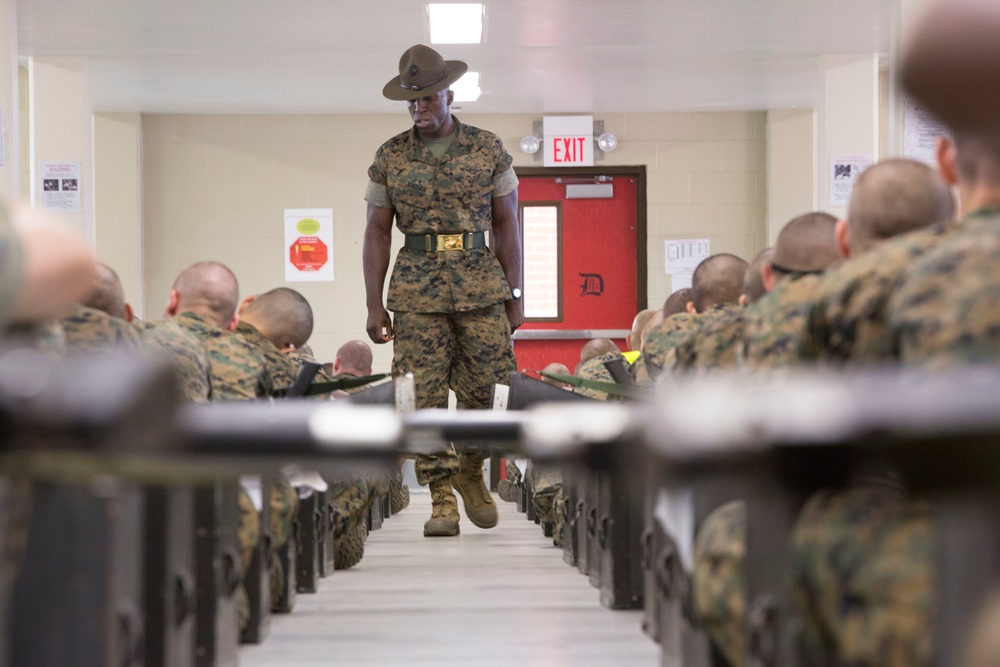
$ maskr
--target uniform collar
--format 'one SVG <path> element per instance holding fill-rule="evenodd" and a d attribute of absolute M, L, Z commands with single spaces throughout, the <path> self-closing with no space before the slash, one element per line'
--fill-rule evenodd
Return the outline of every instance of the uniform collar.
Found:
<path fill-rule="evenodd" d="M 467 153 L 470 141 L 462 123 L 453 114 L 451 117 L 456 126 L 455 137 L 451 145 L 440 159 L 435 158 L 428 148 L 424 145 L 419 136 L 415 124 L 411 129 L 409 135 L 409 147 L 408 160 L 423 162 L 435 166 L 446 162 L 459 155 Z"/>

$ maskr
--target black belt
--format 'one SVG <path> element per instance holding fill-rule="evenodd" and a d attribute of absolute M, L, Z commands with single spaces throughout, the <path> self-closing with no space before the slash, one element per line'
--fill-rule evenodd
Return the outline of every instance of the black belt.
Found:
<path fill-rule="evenodd" d="M 452 234 L 405 235 L 404 246 L 411 249 L 432 252 L 455 250 L 462 251 L 486 246 L 485 231 Z"/>

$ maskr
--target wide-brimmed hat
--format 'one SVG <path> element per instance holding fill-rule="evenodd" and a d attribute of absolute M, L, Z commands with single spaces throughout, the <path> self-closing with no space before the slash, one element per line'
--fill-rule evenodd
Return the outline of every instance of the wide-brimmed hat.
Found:
<path fill-rule="evenodd" d="M 408 49 L 402 56 L 399 62 L 399 75 L 390 80 L 383 89 L 383 95 L 390 100 L 404 101 L 416 99 L 439 92 L 449 87 L 467 72 L 468 66 L 465 62 L 454 60 L 445 60 L 435 49 L 419 44 Z"/>

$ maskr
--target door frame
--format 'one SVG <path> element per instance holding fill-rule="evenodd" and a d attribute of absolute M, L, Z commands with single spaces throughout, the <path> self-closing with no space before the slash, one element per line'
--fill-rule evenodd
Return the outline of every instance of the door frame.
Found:
<path fill-rule="evenodd" d="M 562 168 L 528 167 L 514 167 L 515 174 L 519 177 L 540 177 L 553 178 L 592 177 L 604 175 L 611 176 L 632 176 L 636 178 L 636 300 L 637 312 L 648 309 L 647 209 L 647 178 L 645 165 L 633 166 L 584 167 Z"/>

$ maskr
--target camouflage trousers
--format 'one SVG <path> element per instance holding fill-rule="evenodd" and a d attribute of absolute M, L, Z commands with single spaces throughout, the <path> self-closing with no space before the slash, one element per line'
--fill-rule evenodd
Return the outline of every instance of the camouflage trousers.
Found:
<path fill-rule="evenodd" d="M 555 546 L 563 547 L 563 537 L 565 510 L 565 497 L 561 484 L 555 495 L 553 503 L 554 520 L 553 539 Z"/>
<path fill-rule="evenodd" d="M 237 603 L 240 628 L 245 628 L 250 617 L 249 600 L 245 586 L 245 577 L 248 572 L 254 548 L 259 543 L 261 536 L 260 516 L 252 500 L 246 491 L 240 485 L 239 494 L 239 516 L 238 537 L 240 546 L 241 566 L 244 577 L 237 594 L 238 598 Z"/>
<path fill-rule="evenodd" d="M 455 391 L 459 404 L 468 409 L 489 409 L 493 384 L 508 384 L 510 375 L 516 370 L 509 325 L 504 304 L 498 304 L 487 308 L 453 313 L 428 313 L 396 312 L 393 317 L 394 345 L 393 373 L 412 373 L 415 381 L 417 408 L 448 408 L 448 389 Z M 460 469 L 456 452 L 448 450 L 431 456 L 418 456 L 416 462 L 417 482 L 422 485 L 453 476 Z"/>
<path fill-rule="evenodd" d="M 363 478 L 359 477 L 349 481 L 336 481 L 330 484 L 332 502 L 335 508 L 334 525 L 334 539 L 338 540 L 363 523 L 367 520 L 367 513 L 370 507 L 374 493 L 373 486 Z"/>
<path fill-rule="evenodd" d="M 796 602 L 804 622 L 804 637 L 806 648 L 820 660 L 843 664 L 893 667 L 930 665 L 933 612 L 933 528 L 928 506 L 908 499 L 901 490 L 891 485 L 871 484 L 842 491 L 817 493 L 807 504 L 799 518 L 793 536 L 792 573 Z"/>
<path fill-rule="evenodd" d="M 530 463 L 527 471 L 533 494 L 532 499 L 536 515 L 542 523 L 556 523 L 555 508 L 555 501 L 557 494 L 561 492 L 562 486 L 562 473 L 560 469 L 548 466 L 538 466 Z"/>
<path fill-rule="evenodd" d="M 271 507 L 270 526 L 273 548 L 279 548 L 286 544 L 293 531 L 293 525 L 298 513 L 298 496 L 295 490 L 284 475 L 279 474 L 270 479 L 270 503 Z"/>
<path fill-rule="evenodd" d="M 842 491 L 817 493 L 802 510 L 792 536 L 790 563 L 796 615 L 802 619 L 804 645 L 815 664 L 843 664 L 886 667 L 922 666 L 931 665 L 933 537 L 928 507 L 907 500 L 901 490 L 891 485 L 871 484 Z M 692 595 L 692 619 L 734 667 L 742 666 L 745 647 L 746 582 L 744 573 L 746 550 L 746 505 L 736 500 L 712 512 L 699 529 L 695 543 L 695 571 Z"/>
<path fill-rule="evenodd" d="M 704 520 L 697 533 L 694 546 L 695 566 L 692 590 L 691 613 L 693 623 L 706 632 L 711 642 L 726 658 L 730 665 L 737 667 L 742 665 L 745 651 L 744 630 L 747 591 L 744 570 L 746 547 L 747 516 L 745 502 L 733 501 L 715 510 Z"/>

